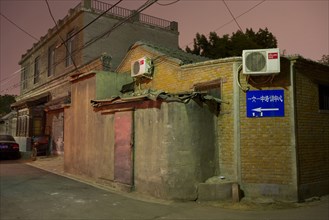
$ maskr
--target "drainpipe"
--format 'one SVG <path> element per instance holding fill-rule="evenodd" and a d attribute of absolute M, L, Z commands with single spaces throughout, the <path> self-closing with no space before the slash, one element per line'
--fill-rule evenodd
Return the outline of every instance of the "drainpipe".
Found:
<path fill-rule="evenodd" d="M 292 124 L 291 129 L 291 143 L 292 159 L 294 160 L 292 164 L 292 182 L 294 190 L 296 193 L 296 198 L 299 202 L 300 201 L 299 188 L 299 182 L 300 176 L 298 170 L 299 166 L 298 159 L 298 151 L 297 146 L 298 148 L 297 137 L 297 128 L 296 119 L 297 115 L 296 106 L 296 85 L 295 78 L 294 65 L 296 62 L 296 60 L 290 60 L 290 80 L 291 84 L 290 99 L 290 112 L 292 112 L 290 119 L 290 123 Z"/>
<path fill-rule="evenodd" d="M 132 135 L 131 139 L 132 157 L 132 187 L 132 191 L 135 191 L 135 166 L 136 168 L 135 159 L 136 155 L 135 148 L 136 150 L 135 142 L 136 120 L 136 108 L 133 108 L 132 111 Z"/>
<path fill-rule="evenodd" d="M 234 141 L 234 159 L 235 179 L 237 183 L 241 184 L 241 166 L 240 147 L 240 137 L 241 139 L 240 130 L 240 88 L 237 82 L 238 82 L 239 66 L 242 64 L 235 62 L 233 65 L 233 115 Z"/>

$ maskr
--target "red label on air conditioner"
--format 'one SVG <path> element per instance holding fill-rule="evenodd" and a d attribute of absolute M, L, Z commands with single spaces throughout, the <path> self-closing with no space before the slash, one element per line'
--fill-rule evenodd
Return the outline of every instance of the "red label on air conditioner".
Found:
<path fill-rule="evenodd" d="M 276 52 L 272 53 L 268 53 L 268 59 L 278 59 L 278 53 Z"/>
<path fill-rule="evenodd" d="M 144 63 L 144 59 L 140 60 L 140 65 L 143 65 Z"/>

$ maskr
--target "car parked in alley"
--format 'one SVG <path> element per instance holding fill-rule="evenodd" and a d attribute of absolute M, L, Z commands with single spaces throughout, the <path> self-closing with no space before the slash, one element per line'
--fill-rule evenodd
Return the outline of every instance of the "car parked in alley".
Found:
<path fill-rule="evenodd" d="M 0 135 L 0 158 L 3 159 L 17 159 L 21 157 L 21 155 L 19 149 L 19 144 L 17 143 L 12 135 Z"/>

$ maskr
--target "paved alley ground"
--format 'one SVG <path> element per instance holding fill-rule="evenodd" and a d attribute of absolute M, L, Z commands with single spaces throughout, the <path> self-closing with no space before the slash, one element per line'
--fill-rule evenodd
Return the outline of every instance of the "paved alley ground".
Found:
<path fill-rule="evenodd" d="M 43 158 L 34 162 L 28 161 L 0 161 L 0 188 L 1 192 L 0 209 L 0 220 L 21 219 L 41 220 L 52 219 L 61 219 L 66 220 L 77 219 L 152 219 L 156 220 L 163 219 L 259 219 L 267 220 L 274 219 L 300 220 L 307 219 L 329 219 L 328 202 L 328 197 L 316 198 L 305 203 L 281 203 L 265 201 L 253 201 L 246 199 L 239 203 L 233 204 L 230 202 L 215 202 L 209 203 L 164 201 L 142 197 L 133 193 L 125 194 L 111 191 L 107 189 L 93 184 L 87 180 L 78 181 L 73 177 L 67 176 L 60 167 L 62 158 Z M 43 163 L 47 163 L 47 168 L 40 169 Z"/>

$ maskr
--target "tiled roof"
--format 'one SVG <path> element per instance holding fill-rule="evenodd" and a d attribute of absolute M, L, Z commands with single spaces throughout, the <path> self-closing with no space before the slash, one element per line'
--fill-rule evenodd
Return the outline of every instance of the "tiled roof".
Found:
<path fill-rule="evenodd" d="M 209 60 L 209 58 L 199 56 L 194 54 L 188 53 L 179 48 L 175 49 L 176 48 L 168 48 L 151 43 L 141 41 L 137 41 L 133 46 L 133 47 L 140 46 L 147 47 L 147 49 L 152 50 L 155 52 L 160 53 L 167 56 L 169 58 L 173 58 L 181 65 L 194 63 L 201 62 Z"/>

